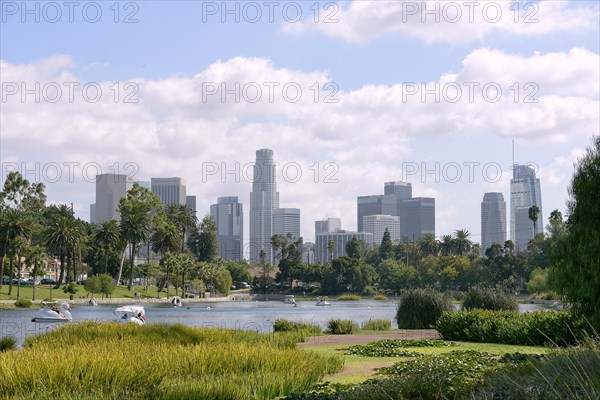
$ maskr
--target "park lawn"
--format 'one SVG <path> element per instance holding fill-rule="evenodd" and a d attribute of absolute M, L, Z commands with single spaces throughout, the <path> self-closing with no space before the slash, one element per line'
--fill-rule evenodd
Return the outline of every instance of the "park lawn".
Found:
<path fill-rule="evenodd" d="M 385 366 L 389 366 L 396 362 L 409 360 L 412 357 L 365 357 L 357 355 L 347 355 L 342 353 L 350 346 L 345 346 L 338 344 L 332 345 L 306 346 L 303 350 L 315 352 L 322 355 L 331 354 L 343 355 L 344 361 L 344 370 L 333 375 L 328 376 L 323 379 L 332 383 L 347 384 L 359 383 L 371 378 L 374 373 L 376 373 L 375 368 L 380 368 Z M 550 347 L 511 345 L 491 343 L 477 343 L 455 342 L 459 346 L 443 347 L 411 347 L 406 349 L 413 352 L 425 354 L 438 354 L 447 353 L 456 350 L 473 350 L 498 355 L 517 352 L 529 354 L 543 354 L 548 353 L 551 349 Z"/>
<path fill-rule="evenodd" d="M 134 286 L 132 291 L 127 290 L 127 286 L 117 286 L 111 296 L 113 298 L 135 298 L 134 293 L 140 293 L 142 298 L 158 298 L 157 286 L 151 285 L 146 293 L 146 286 Z M 53 289 L 53 285 L 36 285 L 36 300 L 42 300 L 46 298 L 61 299 L 68 299 L 70 295 L 63 292 L 62 289 Z M 0 300 L 17 300 L 17 288 L 14 284 L 11 296 L 8 296 L 9 285 L 3 285 L 0 291 Z M 32 299 L 33 287 L 28 285 L 20 287 L 20 295 L 21 299 Z M 79 285 L 79 291 L 74 296 L 75 299 L 88 296 L 91 297 L 92 293 L 87 292 L 82 285 Z M 176 295 L 173 287 L 169 289 L 169 296 Z M 102 294 L 95 293 L 93 294 L 98 300 L 102 298 Z M 160 293 L 160 298 L 166 298 L 166 292 L 164 291 Z"/>

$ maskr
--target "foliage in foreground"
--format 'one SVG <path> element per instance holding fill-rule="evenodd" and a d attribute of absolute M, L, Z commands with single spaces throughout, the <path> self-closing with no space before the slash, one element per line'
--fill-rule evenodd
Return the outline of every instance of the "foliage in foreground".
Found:
<path fill-rule="evenodd" d="M 362 345 L 349 346 L 345 352 L 347 354 L 369 357 L 414 357 L 419 355 L 421 353 L 418 353 L 406 350 L 406 348 L 417 347 L 444 347 L 457 346 L 454 343 L 441 340 L 431 340 L 429 339 L 419 340 L 386 339 Z"/>
<path fill-rule="evenodd" d="M 579 318 L 566 311 L 555 312 L 539 311 L 521 313 L 510 311 L 493 311 L 475 309 L 471 310 L 451 311 L 443 313 L 436 324 L 436 328 L 445 340 L 449 340 L 526 345 L 557 345 L 561 346 L 573 344 L 583 338 L 585 325 Z"/>
<path fill-rule="evenodd" d="M 433 327 L 443 312 L 452 309 L 452 305 L 449 297 L 444 294 L 432 289 L 414 289 L 404 291 L 401 295 L 396 317 L 398 323 L 398 327 L 402 329 L 421 329 Z"/>
<path fill-rule="evenodd" d="M 174 325 L 148 324 L 144 325 L 86 322 L 60 327 L 49 333 L 27 339 L 22 350 L 0 353 L 0 393 L 7 398 L 62 398 L 66 393 L 73 398 L 173 399 L 178 398 L 211 399 L 219 398 L 238 399 L 272 398 L 290 393 L 307 391 L 325 375 L 338 371 L 343 363 L 342 358 L 300 351 L 295 348 L 298 341 L 304 336 L 300 333 L 266 334 L 209 328 L 203 329 Z"/>
<path fill-rule="evenodd" d="M 19 308 L 30 308 L 32 305 L 33 304 L 31 300 L 27 299 L 20 299 L 16 301 L 15 302 L 15 306 Z"/>
<path fill-rule="evenodd" d="M 1 339 L 0 340 L 0 352 L 3 352 L 9 350 L 14 350 L 16 347 L 16 340 L 13 336 L 8 336 Z"/>
<path fill-rule="evenodd" d="M 518 304 L 515 296 L 505 291 L 494 288 L 484 288 L 477 287 L 469 289 L 466 294 L 463 303 L 463 309 L 475 309 L 475 308 L 494 311 L 501 310 L 518 311 Z"/>
<path fill-rule="evenodd" d="M 302 322 L 291 321 L 284 319 L 277 319 L 273 324 L 274 332 L 302 332 L 310 336 L 322 335 L 323 333 L 321 328 L 318 324 L 314 323 Z"/>
<path fill-rule="evenodd" d="M 362 330 L 379 331 L 387 331 L 391 330 L 391 321 L 388 319 L 376 319 L 374 320 L 370 320 L 362 325 Z"/>
<path fill-rule="evenodd" d="M 334 319 L 330 319 L 327 324 L 327 328 L 326 332 L 329 334 L 351 334 L 355 333 L 359 330 L 359 326 L 354 322 L 350 320 Z"/>

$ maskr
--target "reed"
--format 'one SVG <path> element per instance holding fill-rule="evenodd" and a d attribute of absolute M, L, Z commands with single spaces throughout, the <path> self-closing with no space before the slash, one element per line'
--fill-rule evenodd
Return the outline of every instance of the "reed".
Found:
<path fill-rule="evenodd" d="M 22 350 L 0 353 L 0 391 L 2 398 L 65 398 L 82 399 L 86 398 L 171 399 L 187 398 L 204 399 L 224 398 L 243 399 L 269 398 L 307 390 L 324 376 L 339 370 L 344 362 L 340 357 L 300 351 L 295 348 L 300 335 L 284 333 L 266 334 L 210 328 L 204 329 L 175 325 L 150 324 L 143 326 L 112 323 L 85 322 L 59 328 L 49 333 L 26 340 Z"/>

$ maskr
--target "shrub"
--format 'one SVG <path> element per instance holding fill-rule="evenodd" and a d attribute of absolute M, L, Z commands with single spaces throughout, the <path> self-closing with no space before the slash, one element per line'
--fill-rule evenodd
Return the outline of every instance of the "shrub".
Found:
<path fill-rule="evenodd" d="M 370 296 L 375 294 L 375 291 L 371 286 L 367 286 L 363 289 L 362 294 L 364 296 Z"/>
<path fill-rule="evenodd" d="M 445 340 L 452 340 L 527 345 L 545 345 L 549 344 L 564 345 L 574 344 L 583 337 L 584 329 L 584 323 L 571 313 L 564 311 L 557 312 L 543 311 L 528 312 L 522 314 L 512 311 L 493 311 L 477 309 L 467 310 L 444 312 L 435 326 Z"/>
<path fill-rule="evenodd" d="M 518 311 L 518 305 L 516 297 L 500 289 L 488 288 L 471 288 L 466 294 L 463 303 L 463 309 L 472 309 L 477 308 L 487 310 L 507 310 Z"/>
<path fill-rule="evenodd" d="M 443 312 L 452 309 L 452 305 L 449 298 L 438 291 L 431 289 L 412 289 L 404 291 L 401 295 L 396 317 L 399 328 L 414 329 L 420 329 L 432 327 Z"/>
<path fill-rule="evenodd" d="M 273 325 L 274 332 L 304 332 L 311 335 L 321 335 L 322 331 L 321 327 L 317 324 L 313 323 L 301 322 L 290 321 L 283 319 L 277 319 Z"/>
<path fill-rule="evenodd" d="M 374 320 L 370 320 L 367 322 L 363 324 L 362 329 L 364 330 L 381 331 L 386 331 L 391 330 L 391 321 L 388 319 L 376 319 Z"/>
<path fill-rule="evenodd" d="M 457 346 L 455 343 L 438 340 L 405 340 L 399 339 L 395 340 L 389 339 L 382 340 L 362 345 L 349 346 L 345 353 L 346 354 L 356 355 L 368 357 L 414 357 L 419 356 L 422 354 L 406 350 L 406 348 L 417 347 L 444 347 Z"/>
<path fill-rule="evenodd" d="M 15 306 L 19 308 L 30 308 L 32 305 L 32 301 L 28 299 L 20 299 L 15 302 Z"/>
<path fill-rule="evenodd" d="M 342 295 L 337 298 L 337 300 L 342 301 L 355 301 L 362 300 L 362 297 L 358 295 L 348 294 L 346 295 Z"/>
<path fill-rule="evenodd" d="M 384 301 L 389 299 L 385 296 L 381 294 L 378 294 L 373 297 L 373 300 L 377 300 Z"/>
<path fill-rule="evenodd" d="M 350 320 L 332 319 L 328 321 L 328 326 L 326 332 L 329 334 L 353 334 L 359 330 L 358 324 Z"/>
<path fill-rule="evenodd" d="M 9 336 L 1 339 L 0 340 L 0 352 L 3 352 L 9 350 L 14 350 L 16 347 L 16 340 L 13 336 Z"/>

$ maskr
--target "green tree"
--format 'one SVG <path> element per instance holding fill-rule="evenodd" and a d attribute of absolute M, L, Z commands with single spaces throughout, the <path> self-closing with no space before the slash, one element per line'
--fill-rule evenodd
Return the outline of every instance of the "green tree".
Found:
<path fill-rule="evenodd" d="M 418 243 L 422 256 L 433 255 L 437 255 L 439 250 L 439 244 L 435 237 L 434 233 L 425 233 L 418 241 Z"/>
<path fill-rule="evenodd" d="M 100 292 L 102 293 L 103 297 L 106 296 L 107 298 L 111 296 L 114 291 L 116 287 L 116 285 L 111 276 L 107 274 L 98 275 L 98 276 L 100 284 Z"/>
<path fill-rule="evenodd" d="M 180 251 L 185 252 L 186 236 L 188 231 L 196 227 L 198 220 L 197 222 L 196 212 L 187 207 L 187 205 L 179 204 L 170 204 L 165 211 L 168 219 L 173 222 L 180 233 Z"/>
<path fill-rule="evenodd" d="M 457 254 L 461 256 L 465 255 L 469 253 L 473 244 L 473 243 L 470 239 L 470 231 L 462 229 L 464 230 L 459 230 L 455 231 L 455 236 L 454 241 Z"/>
<path fill-rule="evenodd" d="M 117 221 L 113 220 L 109 220 L 102 223 L 96 233 L 95 237 L 96 241 L 100 243 L 104 250 L 105 255 L 105 259 L 104 274 L 108 274 L 108 262 L 109 252 L 111 248 L 116 245 L 119 239 L 119 227 Z"/>
<path fill-rule="evenodd" d="M 193 254 L 195 255 L 198 261 L 205 262 L 209 262 L 213 260 L 218 256 L 218 252 L 217 229 L 215 220 L 211 216 L 207 214 L 202 220 L 199 227 L 195 227 L 192 232 L 188 241 L 188 245 Z"/>
<path fill-rule="evenodd" d="M 99 276 L 92 276 L 87 279 L 84 285 L 84 289 L 92 294 L 92 296 L 96 293 L 101 293 L 102 291 L 101 283 L 100 278 Z"/>
<path fill-rule="evenodd" d="M 529 219 L 532 221 L 533 225 L 533 236 L 535 237 L 537 234 L 537 229 L 536 224 L 539 217 L 540 210 L 538 206 L 534 205 L 529 208 L 528 213 Z"/>
<path fill-rule="evenodd" d="M 363 256 L 365 248 L 364 243 L 356 238 L 357 237 L 353 237 L 351 240 L 346 243 L 345 250 L 348 257 L 356 259 L 360 259 Z"/>
<path fill-rule="evenodd" d="M 8 295 L 12 294 L 12 281 L 14 277 L 13 259 L 16 257 L 20 268 L 20 256 L 16 244 L 19 238 L 29 238 L 33 227 L 33 222 L 25 212 L 12 208 L 3 210 L 0 221 L 0 235 L 4 240 L 9 258 L 10 281 Z"/>
<path fill-rule="evenodd" d="M 568 300 L 574 304 L 574 310 L 588 317 L 596 329 L 600 328 L 600 189 L 600 136 L 593 136 L 592 144 L 587 150 L 585 155 L 579 159 L 569 189 L 567 232 L 560 237 L 552 252 L 551 280 L 560 293 L 566 295 Z"/>
<path fill-rule="evenodd" d="M 394 258 L 394 251 L 393 246 L 388 228 L 386 228 L 384 232 L 381 244 L 379 248 L 379 256 L 381 260 L 391 259 Z"/>
<path fill-rule="evenodd" d="M 45 275 L 44 266 L 47 260 L 47 256 L 42 246 L 37 245 L 33 245 L 28 247 L 26 254 L 26 259 L 27 264 L 31 267 L 30 274 L 33 278 L 32 299 L 34 302 L 36 299 L 36 285 L 37 277 Z"/>
<path fill-rule="evenodd" d="M 250 282 L 252 278 L 249 272 L 249 266 L 246 262 L 242 261 L 226 261 L 225 264 L 226 267 L 229 271 L 232 277 L 233 282 L 236 284 L 242 282 Z"/>
<path fill-rule="evenodd" d="M 232 284 L 232 279 L 231 275 L 227 269 L 223 268 L 219 268 L 215 275 L 214 280 L 216 287 L 217 291 L 221 293 L 228 294 L 231 288 Z"/>
<path fill-rule="evenodd" d="M 453 255 L 455 250 L 455 242 L 452 236 L 450 235 L 444 235 L 441 237 L 440 248 L 441 254 L 442 256 L 446 256 Z"/>
<path fill-rule="evenodd" d="M 327 248 L 330 255 L 330 262 L 334 261 L 333 260 L 333 256 L 336 246 L 335 247 L 335 242 L 331 239 L 329 239 L 327 244 Z"/>
<path fill-rule="evenodd" d="M 528 282 L 527 283 L 527 290 L 531 293 L 539 293 L 547 291 L 549 287 L 548 282 L 549 269 L 537 268 L 532 271 Z"/>

